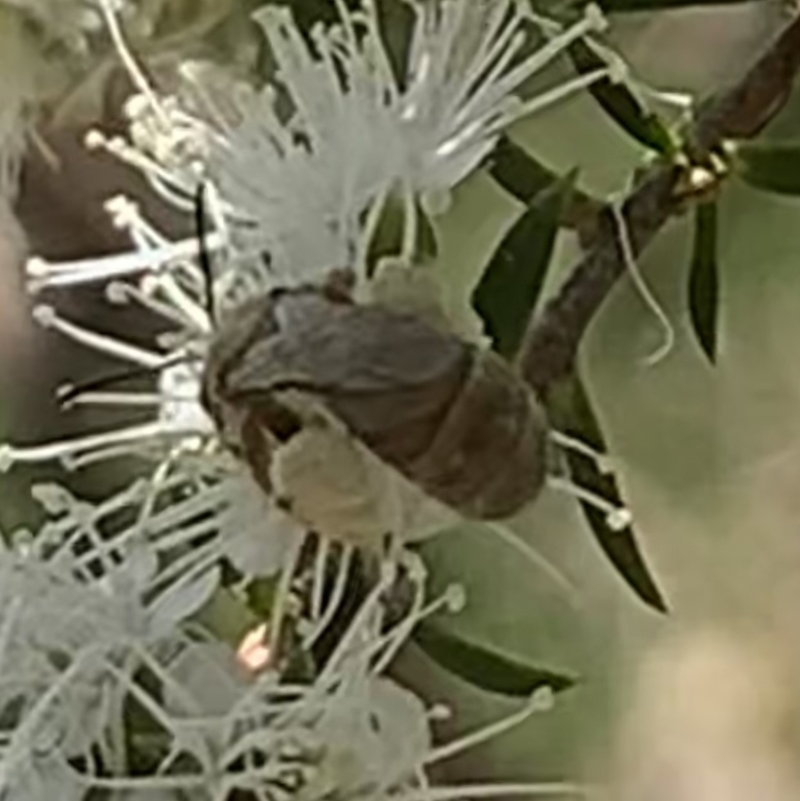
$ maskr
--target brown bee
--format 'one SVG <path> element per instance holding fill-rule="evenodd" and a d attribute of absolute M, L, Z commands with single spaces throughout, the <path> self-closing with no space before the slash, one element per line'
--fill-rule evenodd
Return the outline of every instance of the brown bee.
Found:
<path fill-rule="evenodd" d="M 546 478 L 548 427 L 544 413 L 526 384 L 503 358 L 432 326 L 419 317 L 377 305 L 357 305 L 341 286 L 277 289 L 241 304 L 220 326 L 207 356 L 202 384 L 202 404 L 215 421 L 225 444 L 249 465 L 256 480 L 271 492 L 270 466 L 274 445 L 287 442 L 304 428 L 304 419 L 290 401 L 298 393 L 313 397 L 370 451 L 433 497 L 472 519 L 498 519 L 511 515 L 539 494 Z"/>

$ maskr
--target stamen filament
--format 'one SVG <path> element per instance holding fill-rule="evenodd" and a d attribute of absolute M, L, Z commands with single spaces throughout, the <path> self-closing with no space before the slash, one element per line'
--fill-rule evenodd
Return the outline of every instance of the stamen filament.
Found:
<path fill-rule="evenodd" d="M 507 731 L 520 725 L 533 715 L 550 707 L 543 705 L 542 699 L 546 694 L 548 702 L 552 697 L 552 691 L 548 689 L 544 693 L 537 689 L 522 709 L 506 717 L 443 745 L 432 749 L 425 759 L 425 764 L 431 764 L 445 760 L 489 740 L 494 739 Z"/>
<path fill-rule="evenodd" d="M 349 572 L 355 550 L 352 545 L 347 544 L 343 548 L 334 585 L 330 598 L 322 616 L 315 619 L 313 626 L 303 638 L 303 647 L 307 649 L 311 648 L 318 638 L 327 628 L 335 616 L 344 597 Z"/>
<path fill-rule="evenodd" d="M 456 801 L 470 799 L 500 798 L 518 796 L 534 796 L 583 797 L 587 796 L 586 788 L 579 785 L 562 782 L 542 782 L 540 783 L 508 783 L 466 784 L 434 787 L 428 787 L 418 792 L 412 791 L 398 795 L 399 801 Z"/>
<path fill-rule="evenodd" d="M 548 476 L 547 485 L 553 489 L 569 495 L 597 509 L 606 515 L 606 523 L 612 530 L 620 531 L 630 525 L 632 518 L 630 512 L 624 507 L 619 507 L 615 505 L 596 493 L 557 476 Z"/>
<path fill-rule="evenodd" d="M 52 264 L 40 258 L 31 258 L 26 265 L 26 272 L 29 277 L 28 288 L 34 294 L 44 288 L 65 287 L 108 280 L 138 273 L 164 269 L 175 261 L 196 258 L 199 252 L 197 239 L 187 239 L 166 244 L 158 250 L 142 251 L 130 251 L 118 255 Z M 213 232 L 207 236 L 207 247 L 214 249 L 221 246 L 221 238 Z"/>
<path fill-rule="evenodd" d="M 151 422 L 145 424 L 64 441 L 28 446 L 15 446 L 8 444 L 0 445 L 0 472 L 5 472 L 13 463 L 35 463 L 45 461 L 63 459 L 68 456 L 105 447 L 109 445 L 119 445 L 159 439 L 167 437 L 179 437 L 189 433 L 194 433 L 193 429 L 167 428 L 160 422 Z"/>
<path fill-rule="evenodd" d="M 565 450 L 570 450 L 585 456 L 593 460 L 602 474 L 609 474 L 613 472 L 613 466 L 607 453 L 598 450 L 584 441 L 572 436 L 556 430 L 551 430 L 549 433 L 550 438 L 556 445 Z"/>

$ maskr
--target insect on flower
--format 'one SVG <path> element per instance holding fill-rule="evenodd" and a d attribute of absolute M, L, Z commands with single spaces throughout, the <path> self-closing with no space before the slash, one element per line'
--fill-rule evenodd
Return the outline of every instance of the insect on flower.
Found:
<path fill-rule="evenodd" d="M 373 453 L 432 496 L 470 518 L 497 519 L 509 516 L 540 494 L 546 475 L 548 427 L 544 412 L 523 380 L 502 357 L 436 328 L 415 315 L 376 305 L 358 305 L 347 292 L 347 270 L 333 270 L 326 285 L 276 289 L 245 301 L 221 323 L 209 349 L 202 382 L 202 402 L 229 448 L 248 464 L 264 490 L 273 491 L 270 473 L 272 451 L 315 421 L 307 412 L 309 398 L 342 424 Z"/>

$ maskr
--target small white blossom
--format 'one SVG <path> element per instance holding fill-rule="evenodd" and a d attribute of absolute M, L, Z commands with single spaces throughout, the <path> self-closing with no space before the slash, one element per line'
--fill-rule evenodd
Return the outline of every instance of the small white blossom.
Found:
<path fill-rule="evenodd" d="M 90 543 L 67 525 L 60 528 L 55 522 L 34 540 L 0 553 L 0 790 L 10 801 L 46 801 L 51 798 L 85 799 L 94 791 L 114 792 L 117 798 L 136 798 L 139 792 L 224 801 L 234 789 L 254 792 L 257 797 L 322 801 L 333 796 L 373 799 L 429 799 L 523 793 L 521 785 L 428 789 L 425 768 L 526 719 L 540 705 L 536 699 L 505 720 L 444 746 L 434 746 L 430 726 L 437 713 L 382 674 L 419 620 L 443 608 L 458 609 L 464 598 L 456 586 L 431 603 L 424 602 L 425 574 L 418 564 L 408 573 L 413 596 L 406 610 L 387 623 L 386 599 L 396 580 L 396 570 L 387 568 L 314 678 L 306 683 L 288 683 L 272 668 L 257 672 L 244 670 L 230 647 L 195 631 L 179 615 L 166 627 L 145 597 L 151 565 L 141 566 L 134 557 L 118 562 L 105 553 L 103 539 Z M 40 495 L 51 513 L 77 517 L 76 500 L 47 487 Z M 98 523 L 96 509 L 82 508 L 86 520 Z"/>
<path fill-rule="evenodd" d="M 84 539 L 80 555 L 64 542 L 73 536 L 55 522 L 28 544 L 18 537 L 18 546 L 0 552 L 0 787 L 4 797 L 14 799 L 83 798 L 86 788 L 71 766 L 76 760 L 91 763 L 93 749 L 108 750 L 112 731 L 120 732 L 124 726 L 122 701 L 136 681 L 133 674 L 144 665 L 151 669 L 182 645 L 183 638 L 175 620 L 165 621 L 158 601 L 151 605 L 144 600 L 142 578 L 133 559 L 111 566 L 103 576 L 97 561 L 87 558 L 92 545 Z M 64 503 L 63 491 L 45 488 L 42 493 L 50 507 Z"/>
<path fill-rule="evenodd" d="M 582 21 L 564 30 L 531 14 L 525 1 L 503 0 L 492 4 L 455 1 L 412 3 L 416 18 L 403 74 L 394 76 L 381 36 L 373 1 L 367 0 L 359 12 L 343 16 L 340 25 L 312 30 L 313 50 L 302 36 L 288 9 L 267 5 L 256 13 L 277 65 L 272 81 L 258 91 L 200 65 L 186 65 L 188 101 L 155 98 L 141 81 L 143 93 L 128 104 L 135 152 L 116 140 L 106 145 L 145 171 L 159 190 L 173 200 L 192 195 L 200 171 L 217 186 L 232 243 L 241 255 L 269 255 L 272 279 L 288 284 L 317 278 L 333 266 L 349 266 L 361 271 L 371 235 L 390 196 L 400 197 L 406 209 L 404 256 L 409 259 L 416 231 L 418 202 L 431 212 L 445 205 L 449 190 L 476 168 L 493 147 L 499 134 L 514 121 L 541 109 L 609 74 L 610 67 L 561 85 L 525 101 L 514 94 L 528 78 L 546 66 L 572 42 L 605 26 L 598 9 L 590 5 Z M 545 26 L 547 42 L 527 56 L 520 56 L 531 26 Z"/>

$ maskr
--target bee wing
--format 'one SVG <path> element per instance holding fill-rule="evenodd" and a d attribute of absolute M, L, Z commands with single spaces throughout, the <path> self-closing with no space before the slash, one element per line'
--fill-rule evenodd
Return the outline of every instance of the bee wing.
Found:
<path fill-rule="evenodd" d="M 227 383 L 231 391 L 241 396 L 273 392 L 293 386 L 319 393 L 332 412 L 381 457 L 401 469 L 426 450 L 463 383 L 475 355 L 471 348 L 456 337 L 439 331 L 414 317 L 380 308 L 334 303 L 314 293 L 285 296 L 275 310 L 280 334 L 256 341 L 229 374 Z"/>

